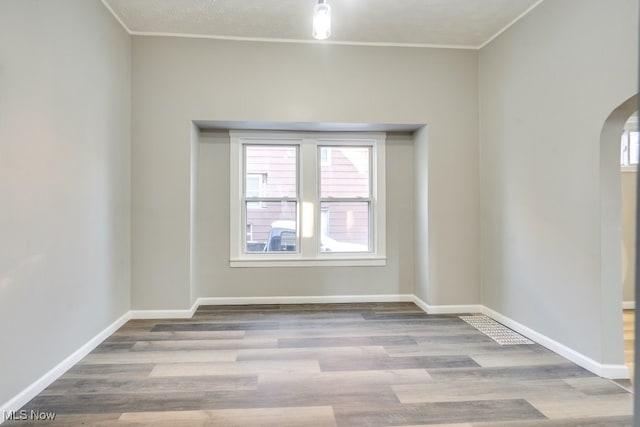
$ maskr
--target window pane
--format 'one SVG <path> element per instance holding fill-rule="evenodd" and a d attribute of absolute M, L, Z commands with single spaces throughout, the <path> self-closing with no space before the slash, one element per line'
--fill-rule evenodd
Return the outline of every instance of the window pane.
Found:
<path fill-rule="evenodd" d="M 266 174 L 247 174 L 245 183 L 246 187 L 245 193 L 246 197 L 264 197 L 264 186 L 266 182 Z M 248 207 L 254 209 L 263 208 L 263 202 L 252 202 L 247 204 Z"/>
<path fill-rule="evenodd" d="M 622 133 L 621 140 L 621 148 L 620 153 L 621 151 L 620 164 L 624 166 L 628 164 L 628 133 L 629 132 L 625 131 Z"/>
<path fill-rule="evenodd" d="M 640 149 L 639 144 L 639 133 L 635 131 L 631 131 L 633 132 L 629 132 L 629 156 L 630 154 L 629 162 L 630 164 L 637 165 L 639 162 L 639 153 Z"/>
<path fill-rule="evenodd" d="M 246 241 L 245 252 L 295 252 L 297 245 L 296 230 L 297 202 L 262 202 L 259 209 L 255 209 L 252 205 L 253 202 L 247 202 L 245 207 L 246 217 Z"/>
<path fill-rule="evenodd" d="M 297 197 L 297 148 L 293 146 L 265 145 L 246 145 L 245 150 L 245 197 Z M 258 179 L 262 181 L 261 185 L 256 183 Z"/>
<path fill-rule="evenodd" d="M 266 183 L 266 174 L 258 174 L 248 173 L 246 176 L 246 189 L 245 191 L 246 197 L 263 197 L 264 190 L 264 186 Z"/>
<path fill-rule="evenodd" d="M 369 242 L 370 230 L 370 202 L 321 202 L 321 252 L 368 252 L 370 246 Z"/>
<path fill-rule="evenodd" d="M 322 160 L 320 168 L 320 185 L 322 198 L 341 197 L 351 198 L 360 197 L 368 198 L 370 195 L 370 167 L 371 147 L 361 147 L 357 146 L 349 147 L 331 147 L 321 146 L 319 156 Z"/>

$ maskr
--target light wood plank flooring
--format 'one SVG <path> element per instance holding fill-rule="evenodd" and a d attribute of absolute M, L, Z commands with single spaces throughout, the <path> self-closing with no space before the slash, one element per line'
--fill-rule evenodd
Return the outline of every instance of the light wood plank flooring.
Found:
<path fill-rule="evenodd" d="M 633 379 L 634 373 L 634 363 L 635 329 L 635 310 L 624 310 L 623 314 L 624 334 L 624 345 L 625 365 L 629 368 L 630 374 L 630 378 Z"/>
<path fill-rule="evenodd" d="M 284 305 L 201 307 L 191 320 L 132 320 L 24 407 L 25 411 L 56 412 L 56 421 L 36 421 L 31 425 L 158 426 L 448 426 L 453 427 L 486 426 L 631 426 L 632 396 L 613 382 L 598 377 L 538 345 L 517 345 L 501 346 L 454 315 L 426 315 L 412 303 Z M 6 425 L 30 425 L 29 421 L 8 421 Z"/>

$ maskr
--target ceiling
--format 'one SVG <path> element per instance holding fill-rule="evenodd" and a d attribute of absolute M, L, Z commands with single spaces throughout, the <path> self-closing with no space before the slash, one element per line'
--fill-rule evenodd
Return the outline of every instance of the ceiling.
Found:
<path fill-rule="evenodd" d="M 329 43 L 477 48 L 485 44 L 544 0 L 327 0 L 332 9 L 332 34 Z M 142 35 L 171 35 L 233 39 L 277 41 L 315 42 L 311 36 L 312 11 L 317 0 L 101 0 L 131 34 Z"/>

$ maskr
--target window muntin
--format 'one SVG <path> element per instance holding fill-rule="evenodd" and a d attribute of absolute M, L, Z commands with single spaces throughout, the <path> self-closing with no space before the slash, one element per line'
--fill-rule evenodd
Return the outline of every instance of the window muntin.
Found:
<path fill-rule="evenodd" d="M 385 198 L 384 133 L 307 133 L 252 131 L 231 131 L 231 150 L 230 263 L 232 267 L 338 265 L 344 266 L 385 265 Z M 276 181 L 274 173 L 281 170 L 283 161 L 296 158 L 294 167 Z M 282 151 L 284 146 L 290 150 L 288 154 Z"/>

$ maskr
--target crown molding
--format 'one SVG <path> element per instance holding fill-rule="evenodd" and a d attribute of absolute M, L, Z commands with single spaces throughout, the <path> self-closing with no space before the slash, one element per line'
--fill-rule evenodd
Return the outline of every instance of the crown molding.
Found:
<path fill-rule="evenodd" d="M 545 0 L 539 0 L 480 45 L 437 44 L 421 43 L 372 42 L 326 40 L 322 41 L 302 39 L 274 38 L 250 37 L 231 36 L 200 34 L 160 32 L 155 32 L 133 31 L 125 24 L 123 20 L 113 9 L 106 0 L 101 0 L 102 3 L 127 32 L 129 34 L 133 36 L 158 37 L 172 37 L 183 38 L 206 39 L 231 41 L 278 43 L 325 45 L 352 46 L 379 47 L 416 48 L 441 49 L 478 50 L 483 48 L 508 29 L 543 2 Z"/>

